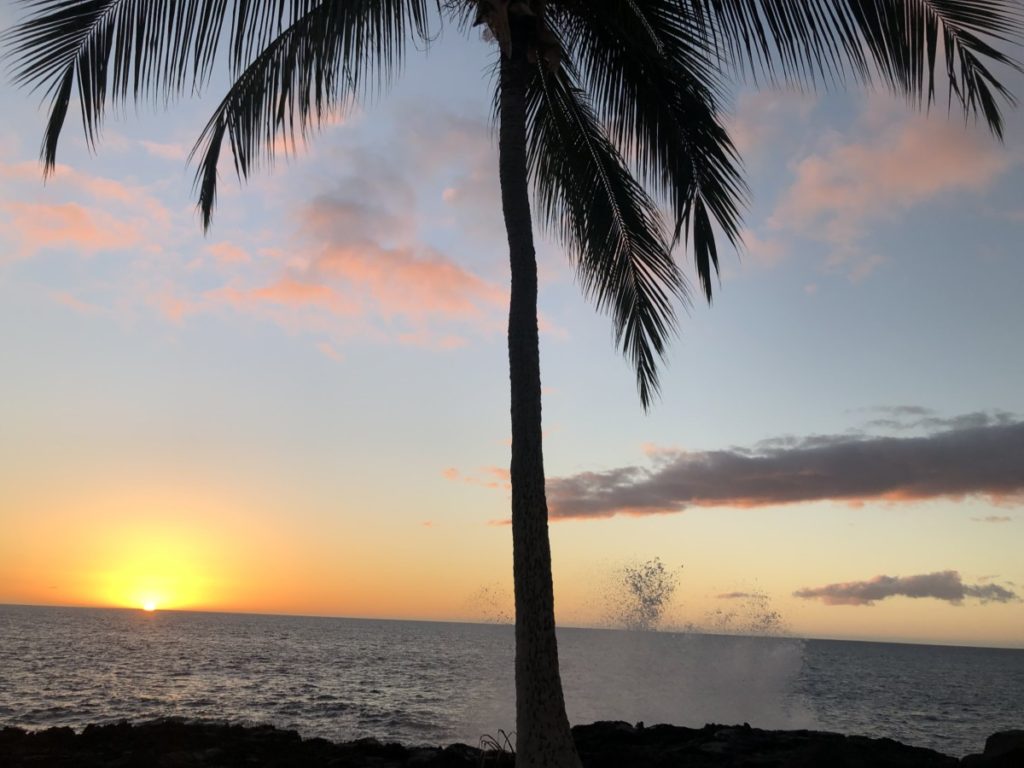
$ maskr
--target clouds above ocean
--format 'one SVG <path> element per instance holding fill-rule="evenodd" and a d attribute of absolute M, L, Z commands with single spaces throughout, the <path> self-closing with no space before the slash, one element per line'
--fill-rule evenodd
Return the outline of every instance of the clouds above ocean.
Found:
<path fill-rule="evenodd" d="M 974 599 L 983 603 L 996 602 L 1000 603 L 1017 602 L 1022 600 L 1012 589 L 995 583 L 966 584 L 955 569 L 937 572 L 903 577 L 882 575 L 863 581 L 837 583 L 815 588 L 804 588 L 793 592 L 795 597 L 807 599 L 818 599 L 828 605 L 870 606 L 879 601 L 894 597 L 931 598 L 959 605 L 966 599 Z"/>
<path fill-rule="evenodd" d="M 638 515 L 674 513 L 693 507 L 756 507 L 819 501 L 865 502 L 875 500 L 902 502 L 942 498 L 984 497 L 998 503 L 1017 504 L 1024 499 L 1024 420 L 1000 412 L 967 414 L 946 420 L 928 413 L 898 414 L 913 417 L 917 428 L 929 431 L 915 435 L 866 434 L 861 432 L 803 437 L 785 436 L 762 441 L 753 447 L 706 451 L 663 449 L 649 452 L 648 466 L 625 466 L 548 480 L 548 496 L 553 518 L 602 518 L 619 514 Z"/>

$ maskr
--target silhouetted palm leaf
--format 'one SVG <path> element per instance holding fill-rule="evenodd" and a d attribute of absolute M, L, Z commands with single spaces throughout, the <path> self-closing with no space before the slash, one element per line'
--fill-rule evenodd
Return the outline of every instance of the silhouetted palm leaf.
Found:
<path fill-rule="evenodd" d="M 602 129 L 585 95 L 565 65 L 553 73 L 538 65 L 528 92 L 528 139 L 530 167 L 541 219 L 560 235 L 574 261 L 583 291 L 603 310 L 611 312 L 617 341 L 636 369 L 638 390 L 645 409 L 658 389 L 656 357 L 664 354 L 666 338 L 674 323 L 673 297 L 684 297 L 684 284 L 664 234 L 665 229 L 656 205 L 636 180 Z"/>
<path fill-rule="evenodd" d="M 350 29 L 336 23 L 331 32 L 348 35 L 346 42 L 328 42 L 355 58 L 343 67 L 352 75 L 367 61 L 373 61 L 383 83 L 401 60 L 405 24 L 411 23 L 422 34 L 426 21 L 426 0 L 195 0 L 24 0 L 32 15 L 4 36 L 18 64 L 13 74 L 16 83 L 45 91 L 50 98 L 50 114 L 41 152 L 47 171 L 55 164 L 57 146 L 73 90 L 77 86 L 87 142 L 95 144 L 108 103 L 175 97 L 188 89 L 197 90 L 207 82 L 218 57 L 228 50 L 230 72 L 238 79 L 247 71 L 250 90 L 260 84 L 252 78 L 258 71 L 251 68 L 258 56 L 266 64 L 274 59 L 265 52 L 304 19 L 344 18 L 351 23 Z M 315 65 L 315 50 L 307 46 L 308 59 L 276 60 L 280 66 Z M 277 70 L 278 84 L 291 73 L 299 84 L 310 72 L 289 73 Z M 308 22 L 302 29 L 312 35 L 327 29 Z M 286 107 L 304 108 L 301 98 Z M 339 72 L 335 70 L 331 83 L 338 83 Z"/>
<path fill-rule="evenodd" d="M 709 55 L 698 25 L 679 13 L 676 0 L 640 0 L 632 2 L 592 4 L 575 14 L 565 14 L 563 38 L 567 41 L 567 54 L 586 75 L 586 87 L 615 144 L 631 157 L 642 180 L 671 206 L 676 241 L 684 231 L 692 239 L 698 276 L 708 301 L 712 295 L 712 269 L 718 270 L 717 253 L 709 212 L 732 244 L 739 243 L 740 209 L 747 191 L 739 172 L 739 158 L 721 122 L 717 98 L 724 85 L 715 59 Z"/>
<path fill-rule="evenodd" d="M 822 76 L 839 82 L 849 76 L 868 82 L 877 73 L 890 88 L 919 104 L 932 102 L 935 96 L 937 61 L 940 48 L 944 54 L 943 67 L 952 99 L 956 97 L 968 115 L 981 114 L 995 135 L 1002 136 L 1002 118 L 999 100 L 1013 104 L 1014 99 L 989 68 L 994 64 L 1019 69 L 1016 61 L 993 45 L 1001 43 L 1019 44 L 1023 16 L 1020 0 L 677 0 L 684 13 L 704 26 L 707 37 L 734 67 L 767 77 L 811 83 Z"/>
<path fill-rule="evenodd" d="M 280 139 L 293 144 L 298 136 L 306 138 L 311 128 L 319 127 L 326 115 L 341 108 L 347 98 L 365 95 L 366 89 L 387 84 L 402 57 L 408 26 L 420 37 L 426 36 L 426 9 L 424 0 L 363 0 L 359 2 L 329 2 L 316 4 L 270 41 L 235 78 L 233 84 L 208 123 L 192 154 L 200 156 L 196 179 L 204 227 L 209 226 L 216 197 L 217 171 L 224 136 L 229 140 L 237 174 L 246 178 L 263 160 L 273 162 Z"/>

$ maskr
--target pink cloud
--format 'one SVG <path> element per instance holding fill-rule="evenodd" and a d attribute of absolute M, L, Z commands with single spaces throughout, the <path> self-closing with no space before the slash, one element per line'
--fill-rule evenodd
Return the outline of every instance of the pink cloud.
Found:
<path fill-rule="evenodd" d="M 167 320 L 176 325 L 180 325 L 187 316 L 198 313 L 202 308 L 202 304 L 186 296 L 178 294 L 170 287 L 150 295 L 149 300 Z"/>
<path fill-rule="evenodd" d="M 55 302 L 80 314 L 89 315 L 103 314 L 107 312 L 105 308 L 82 300 L 68 292 L 56 292 L 50 295 Z"/>
<path fill-rule="evenodd" d="M 734 114 L 727 127 L 734 144 L 742 155 L 750 156 L 774 144 L 778 139 L 805 124 L 817 101 L 813 96 L 795 91 L 765 90 L 746 90 L 738 96 Z"/>
<path fill-rule="evenodd" d="M 0 210 L 9 216 L 9 224 L 2 227 L 16 244 L 14 251 L 19 258 L 28 258 L 43 250 L 54 249 L 69 249 L 88 255 L 107 250 L 124 250 L 138 247 L 144 240 L 143 231 L 137 223 L 124 221 L 103 210 L 72 203 L 52 204 L 8 202 L 0 205 Z"/>
<path fill-rule="evenodd" d="M 344 359 L 340 352 L 337 351 L 333 345 L 327 342 L 321 342 L 317 344 L 318 350 L 327 358 L 336 362 L 340 362 Z"/>
<path fill-rule="evenodd" d="M 435 333 L 426 328 L 421 328 L 412 332 L 398 334 L 397 339 L 402 344 L 432 349 L 452 350 L 466 347 L 470 343 L 465 337 L 454 334 L 441 334 Z"/>
<path fill-rule="evenodd" d="M 480 467 L 474 474 L 464 474 L 454 467 L 447 468 L 442 472 L 442 476 L 449 480 L 496 490 L 511 490 L 510 470 L 506 467 L 492 466 Z"/>
<path fill-rule="evenodd" d="M 981 191 L 1013 166 L 1014 158 L 986 135 L 955 122 L 915 115 L 884 131 L 869 142 L 839 142 L 823 153 L 806 157 L 796 166 L 796 182 L 785 197 L 775 216 L 804 227 L 823 219 L 830 220 L 837 234 L 846 234 L 842 227 L 864 217 L 886 214 L 892 207 L 907 208 L 949 191 Z"/>
<path fill-rule="evenodd" d="M 87 255 L 102 251 L 121 251 L 144 247 L 148 250 L 158 250 L 163 246 L 153 235 L 154 227 L 164 230 L 170 223 L 170 212 L 162 202 L 144 188 L 107 178 L 85 174 L 65 165 L 57 165 L 54 180 L 42 191 L 42 170 L 37 162 L 0 163 L 0 178 L 7 188 L 0 204 L 0 232 L 10 244 L 8 251 L 18 258 L 30 258 L 42 250 L 63 249 Z"/>
<path fill-rule="evenodd" d="M 240 247 L 225 241 L 209 245 L 205 250 L 222 264 L 246 264 L 252 261 L 247 251 Z"/>
<path fill-rule="evenodd" d="M 167 207 L 144 187 L 100 176 L 94 176 L 81 172 L 70 166 L 58 164 L 54 170 L 52 179 L 49 183 L 49 188 L 63 191 L 74 190 L 94 199 L 95 202 L 117 203 L 136 214 L 147 218 L 150 224 L 168 225 L 170 221 L 170 213 Z M 38 181 L 42 178 L 40 166 L 33 162 L 15 164 L 11 169 L 12 177 L 25 181 Z"/>
<path fill-rule="evenodd" d="M 299 304 L 335 305 L 336 293 L 329 287 L 325 285 L 301 282 L 287 278 L 283 278 L 270 285 L 251 291 L 249 295 L 256 299 L 282 304 Z"/>
<path fill-rule="evenodd" d="M 352 315 L 358 313 L 358 308 L 331 287 L 322 283 L 310 282 L 284 276 L 264 286 L 255 288 L 238 288 L 229 286 L 207 293 L 208 298 L 217 301 L 222 301 L 239 309 L 257 309 L 262 305 L 275 305 L 296 308 L 315 308 L 324 310 L 337 315 Z"/>
<path fill-rule="evenodd" d="M 984 132 L 938 116 L 911 115 L 895 118 L 887 102 L 871 102 L 857 129 L 858 136 L 869 134 L 867 138 L 833 135 L 824 148 L 803 158 L 795 166 L 795 181 L 781 199 L 769 222 L 776 230 L 789 230 L 826 242 L 834 248 L 826 264 L 831 270 L 844 272 L 854 280 L 864 279 L 884 261 L 881 255 L 865 251 L 860 244 L 871 223 L 892 218 L 906 210 L 950 194 L 983 192 L 1020 160 Z"/>
<path fill-rule="evenodd" d="M 746 263 L 760 268 L 771 268 L 777 266 L 785 260 L 787 253 L 784 245 L 779 239 L 764 239 L 751 229 L 745 229 L 741 235 L 743 246 L 742 254 L 745 258 Z"/>
<path fill-rule="evenodd" d="M 273 144 L 273 152 L 276 159 L 282 159 L 290 160 L 302 158 L 314 154 L 320 134 L 330 129 L 342 126 L 358 115 L 358 107 L 351 102 L 324 116 L 322 122 L 317 126 L 312 126 L 305 136 L 298 130 L 294 135 L 282 133 L 275 137 Z"/>
<path fill-rule="evenodd" d="M 508 290 L 480 276 L 417 239 L 414 195 L 405 180 L 384 170 L 362 179 L 368 170 L 359 166 L 350 184 L 363 192 L 357 200 L 340 195 L 321 195 L 307 204 L 301 212 L 309 254 L 300 272 L 305 280 L 330 286 L 360 306 L 363 314 L 407 325 L 394 336 L 399 342 L 453 348 L 466 344 L 465 334 L 453 332 L 447 325 L 472 323 L 474 330 L 494 331 L 502 329 Z"/>
<path fill-rule="evenodd" d="M 451 319 L 482 320 L 506 303 L 506 291 L 470 272 L 429 248 L 384 248 L 372 242 L 351 246 L 337 246 L 326 248 L 316 260 L 313 267 L 315 271 L 331 279 L 340 280 L 372 300 L 380 312 L 386 316 L 398 315 L 413 318 L 435 315 Z"/>
<path fill-rule="evenodd" d="M 182 145 L 171 143 L 163 143 L 143 140 L 139 143 L 149 155 L 165 160 L 183 162 L 187 159 L 188 152 Z"/>

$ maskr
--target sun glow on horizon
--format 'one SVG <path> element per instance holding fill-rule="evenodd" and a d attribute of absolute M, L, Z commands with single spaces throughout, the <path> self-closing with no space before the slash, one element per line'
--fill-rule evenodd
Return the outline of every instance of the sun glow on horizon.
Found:
<path fill-rule="evenodd" d="M 154 516 L 149 520 L 126 523 L 121 520 L 109 520 L 104 549 L 95 554 L 104 563 L 97 575 L 96 594 L 101 602 L 114 606 L 138 608 L 150 612 L 160 609 L 177 609 L 201 606 L 210 599 L 211 534 L 193 523 L 169 519 L 166 515 Z"/>

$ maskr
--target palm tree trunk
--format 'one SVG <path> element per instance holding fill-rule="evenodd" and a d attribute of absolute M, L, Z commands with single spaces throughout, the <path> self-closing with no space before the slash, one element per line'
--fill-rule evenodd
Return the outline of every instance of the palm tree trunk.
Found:
<path fill-rule="evenodd" d="M 513 19 L 511 48 L 501 59 L 499 157 L 502 204 L 510 251 L 511 289 L 508 335 L 511 393 L 512 450 L 511 465 L 513 550 L 516 620 L 516 692 L 517 768 L 578 768 L 579 764 L 569 727 L 559 673 L 554 616 L 550 544 L 548 534 L 541 429 L 541 395 L 537 309 L 538 280 L 528 190 L 526 144 L 526 86 L 528 81 L 527 34 L 520 19 Z"/>

